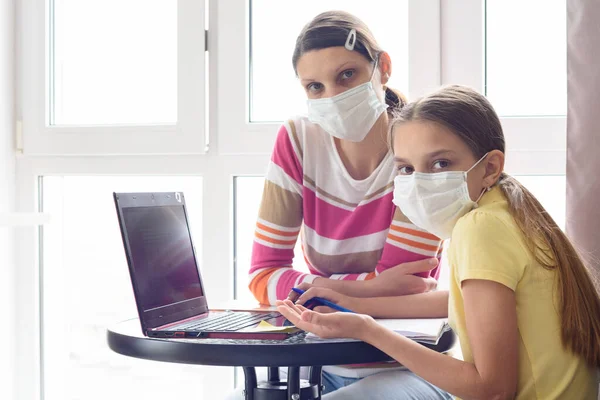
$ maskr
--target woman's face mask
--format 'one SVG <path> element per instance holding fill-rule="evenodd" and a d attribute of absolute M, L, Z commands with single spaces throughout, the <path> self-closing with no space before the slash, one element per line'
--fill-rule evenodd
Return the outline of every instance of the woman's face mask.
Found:
<path fill-rule="evenodd" d="M 319 125 L 329 134 L 340 139 L 356 142 L 362 142 L 377 120 L 388 107 L 377 95 L 373 86 L 373 78 L 377 69 L 377 61 L 376 62 L 370 80 L 333 97 L 307 100 L 309 120 Z"/>

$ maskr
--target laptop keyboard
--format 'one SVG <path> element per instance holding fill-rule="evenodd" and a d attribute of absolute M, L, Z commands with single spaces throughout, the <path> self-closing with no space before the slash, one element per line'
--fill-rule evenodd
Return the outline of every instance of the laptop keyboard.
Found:
<path fill-rule="evenodd" d="M 260 321 L 280 316 L 278 313 L 261 313 L 239 312 L 230 312 L 232 313 L 217 314 L 213 316 L 210 316 L 199 321 L 193 321 L 173 327 L 171 330 L 184 331 L 235 331 L 254 325 Z"/>

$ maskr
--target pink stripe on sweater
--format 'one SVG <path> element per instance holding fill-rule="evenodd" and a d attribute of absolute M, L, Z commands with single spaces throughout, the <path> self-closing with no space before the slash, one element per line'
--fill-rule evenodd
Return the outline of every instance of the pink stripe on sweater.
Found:
<path fill-rule="evenodd" d="M 293 249 L 277 249 L 265 246 L 255 241 L 254 240 L 251 261 L 251 267 L 249 272 L 250 274 L 259 269 L 270 267 L 279 267 L 292 265 L 292 261 L 294 254 Z"/>
<path fill-rule="evenodd" d="M 392 202 L 393 197 L 393 193 L 390 193 L 365 205 L 359 206 L 353 211 L 349 211 L 333 205 L 316 197 L 315 191 L 313 191 L 304 186 L 303 190 L 304 204 L 304 221 L 305 225 L 314 230 L 321 236 L 333 239 L 340 240 L 371 234 L 389 229 L 392 220 L 395 207 Z"/>
<path fill-rule="evenodd" d="M 272 155 L 272 162 L 282 168 L 284 172 L 301 185 L 303 182 L 303 170 L 302 165 L 298 157 L 290 140 L 290 135 L 283 124 L 277 135 L 274 149 Z"/>
<path fill-rule="evenodd" d="M 308 268 L 311 275 L 315 275 L 325 277 L 328 275 L 326 275 L 322 272 L 318 270 L 314 267 L 312 265 L 308 265 Z"/>
<path fill-rule="evenodd" d="M 297 279 L 306 275 L 302 273 L 292 269 L 288 269 L 280 275 L 278 279 L 276 289 L 276 296 L 278 300 L 282 300 L 286 298 L 291 290 L 294 286 Z"/>
<path fill-rule="evenodd" d="M 425 256 L 415 253 L 406 250 L 392 245 L 387 242 L 382 257 L 376 267 L 377 274 L 394 267 L 399 264 L 399 259 L 403 263 L 417 261 L 427 259 Z M 439 275 L 439 264 L 434 270 L 414 274 L 424 278 L 432 277 L 437 279 Z"/>

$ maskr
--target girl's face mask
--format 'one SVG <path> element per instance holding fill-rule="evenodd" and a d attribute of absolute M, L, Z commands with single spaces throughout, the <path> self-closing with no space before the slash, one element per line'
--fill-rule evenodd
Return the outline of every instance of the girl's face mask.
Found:
<path fill-rule="evenodd" d="M 393 202 L 413 224 L 437 236 L 441 239 L 449 239 L 457 221 L 472 209 L 477 207 L 477 203 L 485 192 L 485 189 L 476 201 L 472 201 L 469 192 L 467 181 L 467 174 L 487 157 L 487 153 L 467 171 L 452 171 L 436 173 L 424 173 L 414 172 L 410 175 L 400 175 L 395 177 L 394 197 Z"/>

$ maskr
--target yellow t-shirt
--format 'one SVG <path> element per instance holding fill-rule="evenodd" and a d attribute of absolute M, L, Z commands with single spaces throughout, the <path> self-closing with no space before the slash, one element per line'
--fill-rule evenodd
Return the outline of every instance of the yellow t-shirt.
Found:
<path fill-rule="evenodd" d="M 535 259 L 527 247 L 521 232 L 509 211 L 507 201 L 500 188 L 496 187 L 480 199 L 479 207 L 471 211 L 458 221 L 453 231 L 449 251 L 450 268 L 449 323 L 458 335 L 465 362 L 474 362 L 466 328 L 461 282 L 468 279 L 481 279 L 494 281 L 506 286 L 515 292 L 519 335 L 518 382 L 517 399 L 583 399 L 596 400 L 598 391 L 595 370 L 589 367 L 583 359 L 574 355 L 562 346 L 560 330 L 560 316 L 557 310 L 554 281 L 557 272 L 544 269 Z"/>

